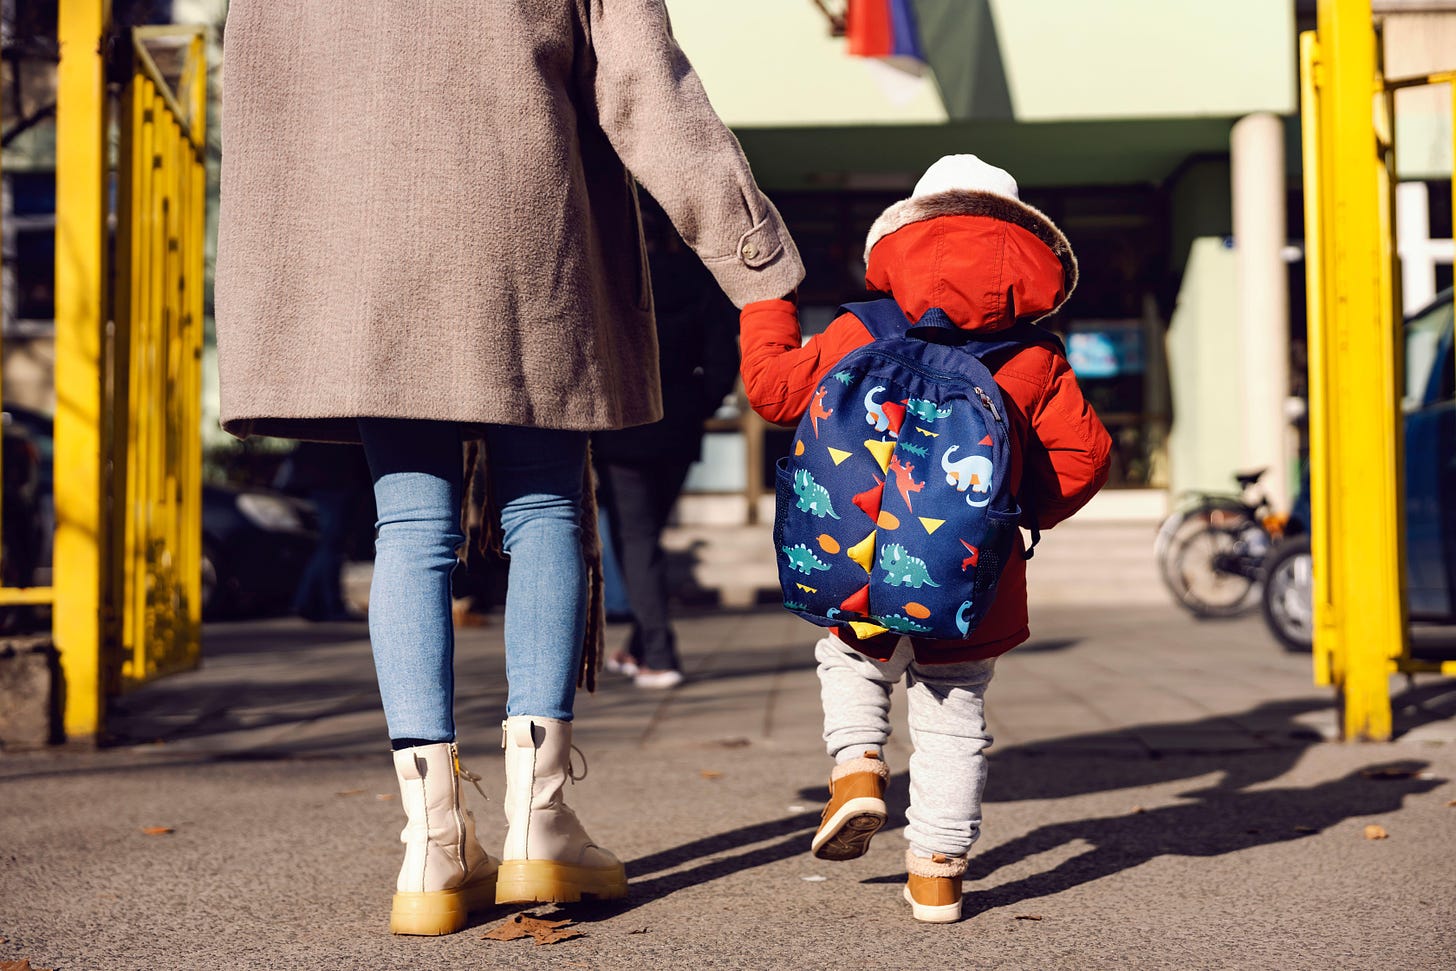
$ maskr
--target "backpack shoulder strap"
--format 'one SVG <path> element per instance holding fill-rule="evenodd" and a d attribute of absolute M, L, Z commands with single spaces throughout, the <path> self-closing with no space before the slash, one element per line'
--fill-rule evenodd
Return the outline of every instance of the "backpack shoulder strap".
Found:
<path fill-rule="evenodd" d="M 903 335 L 912 324 L 896 302 L 890 298 L 844 304 L 839 309 L 839 313 L 851 313 L 863 323 L 873 339 L 878 340 Z"/>
<path fill-rule="evenodd" d="M 1033 323 L 1028 322 L 1016 324 L 1009 328 L 988 334 L 983 338 L 978 338 L 973 332 L 965 345 L 979 357 L 986 357 L 1004 351 L 1039 344 L 1047 346 L 1066 357 L 1065 345 L 1056 334 Z"/>

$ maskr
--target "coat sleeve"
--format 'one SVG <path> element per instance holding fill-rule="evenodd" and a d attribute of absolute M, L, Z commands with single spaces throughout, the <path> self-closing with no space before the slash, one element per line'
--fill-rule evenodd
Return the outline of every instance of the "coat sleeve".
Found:
<path fill-rule="evenodd" d="M 751 304 L 743 309 L 740 317 L 741 367 L 746 396 L 754 410 L 767 421 L 784 425 L 796 423 L 807 409 L 817 387 L 834 365 L 846 354 L 870 341 L 870 333 L 853 314 L 842 314 L 824 332 L 803 343 L 795 304 L 787 300 L 769 300 Z"/>
<path fill-rule="evenodd" d="M 739 143 L 715 112 L 696 73 L 672 37 L 664 0 L 590 0 L 590 42 L 596 59 L 593 92 L 599 125 L 629 170 L 666 211 L 682 237 L 704 262 L 728 297 L 740 308 L 750 302 L 780 297 L 796 289 L 804 271 L 796 248 L 774 205 L 759 190 Z"/>
<path fill-rule="evenodd" d="M 1024 467 L 1021 497 L 1035 515 L 1039 528 L 1048 529 L 1072 515 L 1086 504 L 1107 481 L 1110 465 L 1111 438 L 1083 394 L 1065 357 L 1060 354 L 1051 354 L 1049 371 L 1041 395 L 1031 410 L 1031 441 Z"/>

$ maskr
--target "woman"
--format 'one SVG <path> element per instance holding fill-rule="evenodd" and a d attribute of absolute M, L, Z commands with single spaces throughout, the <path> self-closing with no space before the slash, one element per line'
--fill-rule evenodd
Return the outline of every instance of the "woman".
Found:
<path fill-rule="evenodd" d="M 621 862 L 592 841 L 562 798 L 570 770 L 571 718 L 588 600 L 581 507 L 588 432 L 652 422 L 661 416 L 651 300 L 632 177 L 642 181 L 736 305 L 787 294 L 803 276 L 794 245 L 670 34 L 663 0 L 521 0 L 515 3 L 360 4 L 340 1 L 233 0 L 227 22 L 223 184 L 216 296 L 223 425 L 229 432 L 364 443 L 378 506 L 377 554 L 369 626 L 407 823 L 390 928 L 406 935 L 451 933 L 483 904 L 621 896 L 627 890 Z M 505 629 L 509 689 L 504 734 L 508 830 L 500 862 L 481 850 L 461 801 L 461 771 L 455 746 L 449 578 L 460 541 L 461 438 L 483 438 L 503 548 L 511 558 Z"/>

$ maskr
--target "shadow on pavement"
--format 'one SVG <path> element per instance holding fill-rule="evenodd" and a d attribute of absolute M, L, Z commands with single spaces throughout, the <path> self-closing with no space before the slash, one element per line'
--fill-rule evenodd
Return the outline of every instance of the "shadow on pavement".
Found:
<path fill-rule="evenodd" d="M 1347 819 L 1398 810 L 1408 796 L 1429 792 L 1444 780 L 1418 777 L 1428 763 L 1416 761 L 1374 763 L 1345 777 L 1304 788 L 1249 788 L 1279 779 L 1322 737 L 1296 720 L 1298 716 L 1330 707 L 1321 699 L 1267 702 L 1238 716 L 1134 727 L 1122 731 L 1073 736 L 993 752 L 986 803 L 1058 798 L 1144 787 L 1223 773 L 1219 782 L 1178 794 L 1189 802 L 1147 810 L 1132 806 L 1127 813 L 1046 826 L 972 856 L 969 879 L 982 882 L 999 870 L 1065 845 L 1090 844 L 1092 848 L 1041 873 L 967 895 L 967 915 L 1046 896 L 1126 870 L 1163 855 L 1214 856 L 1314 835 Z M 620 915 L 678 890 L 805 853 L 820 816 L 812 810 L 706 837 L 626 863 L 633 892 L 629 900 L 572 906 L 573 915 L 588 922 Z M 1403 693 L 1394 699 L 1398 732 L 1456 713 L 1456 692 L 1447 681 Z M 885 833 L 902 826 L 908 799 L 908 772 L 893 775 L 887 797 L 892 819 Z M 800 789 L 799 797 L 818 807 L 829 797 L 825 786 Z M 904 872 L 868 878 L 865 883 L 902 883 Z M 1202 741 L 1200 748 L 1177 748 L 1178 739 Z M 1225 748 L 1207 744 L 1223 737 L 1231 742 Z M 1162 738 L 1173 744 L 1158 748 L 1149 740 Z"/>

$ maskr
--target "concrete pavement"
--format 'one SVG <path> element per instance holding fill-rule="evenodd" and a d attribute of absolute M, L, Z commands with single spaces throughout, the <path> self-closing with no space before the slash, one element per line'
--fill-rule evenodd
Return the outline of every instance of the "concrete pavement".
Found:
<path fill-rule="evenodd" d="M 465 932 L 443 939 L 393 939 L 385 929 L 402 824 L 364 628 L 279 621 L 214 626 L 207 631 L 206 666 L 124 696 L 113 719 L 116 745 L 99 751 L 61 750 L 0 755 L 0 961 L 25 957 L 38 969 L 694 968 L 1451 968 L 1456 939 L 1456 682 L 1424 678 L 1399 698 L 1400 741 L 1384 746 L 1333 743 L 1330 696 L 1311 686 L 1308 659 L 1281 654 L 1256 617 L 1206 624 L 1141 595 L 1118 607 L 1048 603 L 1033 614 L 1034 640 L 1002 660 L 987 702 L 995 737 L 983 837 L 974 854 L 963 923 L 916 926 L 901 899 L 906 746 L 903 722 L 886 753 L 893 769 L 892 823 L 862 860 L 831 865 L 807 855 L 829 765 L 820 743 L 811 627 L 773 607 L 687 616 L 679 624 L 690 682 L 674 693 L 646 693 L 612 677 L 579 704 L 577 736 L 591 769 L 570 797 L 595 836 L 626 860 L 634 891 L 626 903 L 563 908 L 587 936 L 547 947 L 480 939 L 507 911 L 486 912 Z M 499 722 L 504 705 L 503 652 L 498 625 L 460 633 L 458 722 L 464 763 L 484 776 L 489 804 L 470 792 L 486 845 L 497 851 L 503 831 Z M 1367 824 L 1383 826 L 1388 839 L 1366 839 Z"/>

